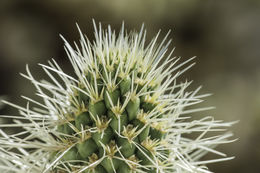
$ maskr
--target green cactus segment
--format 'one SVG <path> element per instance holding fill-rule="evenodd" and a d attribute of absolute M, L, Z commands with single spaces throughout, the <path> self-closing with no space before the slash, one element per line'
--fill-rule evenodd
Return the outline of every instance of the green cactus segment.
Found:
<path fill-rule="evenodd" d="M 98 78 L 97 81 L 98 92 L 101 92 L 102 89 L 104 84 L 102 79 L 100 78 Z"/>
<path fill-rule="evenodd" d="M 118 101 L 120 101 L 120 90 L 118 89 L 113 90 L 115 91 L 110 91 L 106 90 L 104 96 L 105 94 L 104 101 L 105 99 L 105 104 L 108 110 L 109 109 L 112 107 L 111 103 L 112 101 L 113 106 L 117 105 Z"/>
<path fill-rule="evenodd" d="M 147 91 L 147 87 L 145 85 L 145 81 L 143 79 L 137 78 L 135 81 L 135 87 L 137 87 L 137 92 L 141 92 L 139 91 L 146 92 Z"/>
<path fill-rule="evenodd" d="M 143 101 L 141 105 L 141 108 L 146 112 L 151 112 L 157 105 L 154 101 L 150 100 L 147 100 L 152 98 L 149 96 L 148 97 L 146 96 Z"/>
<path fill-rule="evenodd" d="M 117 170 L 117 169 L 119 166 L 119 160 L 107 157 L 107 158 L 104 159 L 101 163 L 101 164 L 105 169 L 107 172 L 108 173 L 112 173 L 116 172 L 113 170 Z"/>
<path fill-rule="evenodd" d="M 75 121 L 71 121 L 71 122 L 64 124 L 64 133 L 70 135 L 72 135 L 76 132 L 72 129 L 72 125 L 73 127 L 75 125 Z"/>
<path fill-rule="evenodd" d="M 84 103 L 82 104 L 87 104 L 89 100 L 89 97 L 81 91 L 78 91 L 78 97 L 77 97 L 79 101 L 80 104 Z M 83 88 L 81 87 L 80 87 L 81 89 Z"/>
<path fill-rule="evenodd" d="M 91 104 L 90 102 L 89 107 L 89 111 L 91 115 L 95 117 L 97 116 L 101 117 L 101 116 L 106 114 L 107 109 L 106 108 L 105 103 L 102 99 L 101 101 L 99 101 L 95 103 Z"/>
<path fill-rule="evenodd" d="M 152 165 L 151 159 L 152 160 L 153 160 L 153 156 L 151 152 L 149 150 L 145 149 L 141 150 L 143 151 L 138 150 L 137 152 L 137 156 L 141 161 L 142 165 Z"/>
<path fill-rule="evenodd" d="M 143 102 L 142 104 L 142 108 L 145 112 L 149 112 L 153 110 L 153 109 L 157 106 L 153 104 L 148 102 Z"/>
<path fill-rule="evenodd" d="M 81 157 L 85 159 L 89 157 L 92 154 L 98 149 L 96 143 L 90 138 L 86 140 L 78 144 L 77 143 L 77 148 L 79 153 Z"/>
<path fill-rule="evenodd" d="M 103 166 L 99 165 L 93 170 L 94 171 L 90 173 L 107 173 L 107 172 Z M 88 173 L 87 170 L 86 173 Z"/>
<path fill-rule="evenodd" d="M 132 173 L 131 168 L 125 163 L 121 163 L 117 171 L 119 173 Z"/>
<path fill-rule="evenodd" d="M 97 86 L 98 92 L 102 92 L 101 91 L 103 87 L 103 83 L 104 84 L 102 79 L 101 79 L 99 74 L 97 72 L 96 74 L 92 72 L 91 74 L 90 71 L 86 77 L 91 85 L 94 86 L 98 85 Z"/>
<path fill-rule="evenodd" d="M 127 158 L 135 154 L 135 152 L 136 148 L 134 144 L 129 142 L 127 139 L 123 138 L 118 138 L 117 143 L 118 141 L 119 146 L 121 146 L 121 149 L 120 150 L 124 156 L 125 157 Z M 137 142 L 137 140 L 134 141 Z"/>
<path fill-rule="evenodd" d="M 113 132 L 111 128 L 109 127 L 107 127 L 105 131 L 104 129 L 104 132 L 97 132 L 92 135 L 92 137 L 98 147 L 101 147 L 101 143 L 105 145 L 109 143 L 109 142 L 113 136 Z"/>
<path fill-rule="evenodd" d="M 159 139 L 160 140 L 165 136 L 165 132 L 162 131 L 155 128 L 151 128 L 150 131 L 151 131 L 150 135 L 151 133 L 151 139 Z"/>
<path fill-rule="evenodd" d="M 72 135 L 76 132 L 71 128 L 73 127 L 70 127 L 75 125 L 75 121 L 72 121 L 67 123 L 59 125 L 58 126 L 57 128 L 58 132 L 68 135 Z"/>
<path fill-rule="evenodd" d="M 164 150 L 160 151 L 160 155 L 161 153 L 164 157 L 168 157 L 170 154 L 170 150 L 165 148 Z M 161 160 L 162 161 L 163 161 L 163 157 L 159 159 Z"/>
<path fill-rule="evenodd" d="M 77 149 L 75 148 L 77 147 L 74 147 L 72 148 L 68 151 L 66 152 L 62 158 L 64 161 L 75 160 L 73 161 L 80 160 L 81 159 L 80 155 Z"/>
<path fill-rule="evenodd" d="M 129 121 L 130 121 L 136 118 L 138 113 L 140 109 L 140 99 L 137 97 L 135 96 L 131 98 L 126 107 L 126 108 L 128 115 Z"/>
<path fill-rule="evenodd" d="M 81 126 L 84 127 L 87 125 L 91 125 L 93 121 L 92 121 L 90 116 L 88 112 L 83 112 L 77 116 L 76 117 L 75 121 L 75 125 L 77 129 L 81 130 Z"/>
<path fill-rule="evenodd" d="M 116 159 L 115 156 L 118 155 L 117 150 L 116 144 L 115 140 L 111 140 L 108 145 L 105 146 L 105 148 L 99 148 L 99 157 L 102 157 L 105 153 L 106 155 L 106 157 L 102 160 L 101 164 L 105 169 L 107 172 L 108 173 L 113 173 L 118 169 L 120 162 L 120 160 Z"/>
<path fill-rule="evenodd" d="M 123 96 L 128 92 L 130 91 L 131 87 L 131 80 L 129 76 L 126 76 L 126 77 L 122 79 L 122 82 L 121 80 L 119 87 L 120 85 L 121 96 Z"/>
<path fill-rule="evenodd" d="M 102 72 L 102 74 L 104 81 L 109 82 L 110 77 L 111 78 L 114 78 L 116 73 L 114 70 L 117 69 L 109 65 L 109 68 L 108 66 L 109 69 L 107 69 L 103 67 L 101 68 L 103 68 L 101 74 Z"/>
<path fill-rule="evenodd" d="M 118 131 L 119 131 L 119 126 L 120 128 L 120 132 L 121 131 L 123 130 L 123 126 L 127 125 L 128 121 L 126 112 L 122 113 L 122 115 L 120 115 L 116 116 L 113 112 L 109 110 L 108 113 L 109 118 L 111 118 L 110 126 L 111 126 L 113 130 Z M 119 125 L 120 123 L 120 126 Z"/>
<path fill-rule="evenodd" d="M 107 173 L 107 172 L 104 168 L 103 166 L 99 165 L 97 166 L 93 169 L 90 170 L 88 169 L 82 172 L 85 173 Z"/>
<path fill-rule="evenodd" d="M 150 130 L 150 126 L 149 125 L 145 127 L 144 127 L 145 125 L 146 124 L 137 119 L 136 118 L 133 122 L 134 125 L 138 127 L 138 130 L 142 130 L 141 132 L 138 136 L 140 142 L 144 141 L 149 135 Z"/>

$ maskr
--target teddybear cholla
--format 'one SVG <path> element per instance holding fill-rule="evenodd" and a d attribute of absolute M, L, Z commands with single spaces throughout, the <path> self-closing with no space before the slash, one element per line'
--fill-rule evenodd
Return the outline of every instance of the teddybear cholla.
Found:
<path fill-rule="evenodd" d="M 177 78 L 194 64 L 187 65 L 192 59 L 178 64 L 179 59 L 171 57 L 172 51 L 167 54 L 167 48 L 170 42 L 166 42 L 166 36 L 161 43 L 157 44 L 158 34 L 149 44 L 145 43 L 145 32 L 142 27 L 140 33 L 132 32 L 128 35 L 124 30 L 124 25 L 118 36 L 109 26 L 107 30 L 98 29 L 94 23 L 95 33 L 95 41 L 92 43 L 81 34 L 80 46 L 75 45 L 75 50 L 65 41 L 65 48 L 75 73 L 75 77 L 65 74 L 54 60 L 49 62 L 49 66 L 40 64 L 53 82 L 35 80 L 27 67 L 27 74 L 23 76 L 31 81 L 37 89 L 37 95 L 43 99 L 45 103 L 40 103 L 24 96 L 28 103 L 25 108 L 6 102 L 6 103 L 19 109 L 21 116 L 3 116 L 9 118 L 14 118 L 15 124 L 5 124 L 1 127 L 20 127 L 24 129 L 16 134 L 8 135 L 2 130 L 0 130 L 2 136 L 0 142 L 1 148 L 1 169 L 11 172 L 72 172 L 121 173 L 150 172 L 158 173 L 209 172 L 205 164 L 213 162 L 228 160 L 224 154 L 214 149 L 217 144 L 227 143 L 231 134 L 224 134 L 213 136 L 208 136 L 208 132 L 215 131 L 221 131 L 232 124 L 214 120 L 211 116 L 196 120 L 192 120 L 189 114 L 198 111 L 206 110 L 209 108 L 188 109 L 188 107 L 201 102 L 206 95 L 197 95 L 200 88 L 192 92 L 187 92 L 186 89 L 191 82 L 177 83 Z M 219 159 L 199 161 L 208 151 L 224 157 Z"/>

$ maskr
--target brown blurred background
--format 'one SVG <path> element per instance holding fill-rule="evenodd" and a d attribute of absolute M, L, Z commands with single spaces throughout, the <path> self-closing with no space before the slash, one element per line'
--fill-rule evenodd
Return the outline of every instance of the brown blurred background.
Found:
<path fill-rule="evenodd" d="M 10 100 L 21 105 L 26 105 L 19 95 L 24 95 L 35 98 L 34 89 L 28 81 L 19 76 L 18 72 L 25 72 L 25 64 L 29 64 L 34 75 L 39 79 L 45 77 L 37 62 L 46 64 L 49 59 L 54 58 L 68 73 L 72 74 L 70 65 L 63 49 L 63 43 L 59 36 L 60 33 L 70 42 L 78 40 L 79 36 L 75 23 L 79 24 L 82 30 L 92 41 L 93 35 L 92 18 L 104 25 L 111 24 L 114 29 L 119 30 L 123 19 L 128 31 L 134 29 L 139 30 L 142 23 L 144 22 L 148 32 L 148 41 L 161 28 L 162 36 L 172 29 L 170 36 L 173 40 L 171 47 L 176 47 L 175 56 L 180 56 L 184 59 L 197 55 L 196 65 L 183 76 L 190 80 L 194 80 L 194 86 L 204 85 L 201 93 L 215 93 L 200 106 L 217 106 L 215 110 L 203 114 L 208 115 L 213 115 L 218 119 L 229 121 L 240 119 L 239 123 L 231 128 L 239 140 L 234 143 L 219 147 L 219 149 L 226 152 L 229 156 L 236 155 L 233 161 L 208 165 L 212 171 L 219 173 L 258 173 L 260 169 L 260 70 L 260 0 L 254 0 L 136 0 L 88 0 L 58 0 L 54 1 L 18 0 L 0 0 L 0 95 L 5 95 Z M 12 113 L 17 113 L 8 107 L 1 110 L 1 114 Z"/>

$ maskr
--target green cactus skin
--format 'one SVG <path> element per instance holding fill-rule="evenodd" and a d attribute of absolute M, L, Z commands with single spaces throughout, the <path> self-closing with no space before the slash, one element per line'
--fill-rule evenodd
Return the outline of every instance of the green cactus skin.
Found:
<path fill-rule="evenodd" d="M 82 113 L 78 115 L 75 119 L 75 124 L 76 128 L 80 130 L 82 125 L 84 127 L 87 125 L 91 125 L 92 121 L 91 122 L 91 118 L 88 112 L 82 112 Z"/>
<path fill-rule="evenodd" d="M 74 147 L 70 149 L 63 157 L 64 160 L 66 161 L 73 160 L 77 160 L 81 159 L 80 154 L 77 149 L 78 148 Z"/>
<path fill-rule="evenodd" d="M 112 127 L 107 127 L 102 134 L 102 132 L 97 132 L 93 133 L 92 137 L 98 147 L 101 147 L 101 144 L 108 144 L 113 137 L 113 133 L 114 134 L 112 129 L 110 128 Z"/>
<path fill-rule="evenodd" d="M 82 142 L 77 144 L 77 148 L 78 152 L 79 153 L 81 157 L 86 159 L 98 149 L 98 147 L 92 138 L 88 139 L 84 140 L 86 141 L 82 141 Z"/>

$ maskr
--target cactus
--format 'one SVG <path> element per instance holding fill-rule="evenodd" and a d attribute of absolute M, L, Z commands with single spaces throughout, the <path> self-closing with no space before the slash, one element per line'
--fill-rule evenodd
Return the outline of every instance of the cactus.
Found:
<path fill-rule="evenodd" d="M 165 58 L 167 50 L 166 35 L 161 44 L 157 44 L 158 35 L 146 46 L 143 26 L 139 33 L 126 34 L 123 25 L 118 37 L 109 25 L 107 30 L 102 30 L 101 25 L 97 28 L 94 23 L 96 41 L 92 43 L 80 33 L 81 38 L 80 45 L 73 49 L 64 38 L 66 51 L 77 78 L 65 74 L 54 60 L 49 62 L 49 66 L 40 64 L 53 82 L 43 81 L 39 82 L 34 79 L 27 66 L 27 74 L 22 74 L 36 86 L 38 96 L 43 98 L 44 104 L 25 97 L 29 102 L 39 107 L 31 109 L 29 105 L 25 108 L 10 103 L 4 102 L 19 109 L 21 117 L 9 116 L 17 119 L 15 125 L 9 124 L 1 125 L 23 127 L 24 131 L 14 135 L 8 135 L 0 129 L 2 136 L 0 140 L 1 150 L 0 156 L 3 163 L 3 167 L 11 172 L 51 172 L 55 173 L 66 172 L 105 173 L 122 173 L 147 172 L 151 173 L 194 172 L 209 172 L 204 164 L 216 161 L 224 161 L 232 158 L 220 158 L 215 160 L 197 161 L 208 152 L 212 152 L 221 156 L 226 156 L 213 148 L 218 144 L 232 142 L 228 139 L 232 134 L 217 135 L 209 138 L 204 136 L 211 131 L 218 131 L 233 124 L 216 121 L 210 116 L 199 120 L 190 120 L 190 116 L 184 115 L 209 108 L 187 110 L 189 106 L 199 103 L 206 95 L 197 95 L 200 88 L 191 92 L 185 91 L 191 82 L 177 83 L 177 78 L 194 64 L 186 66 L 192 59 L 186 61 L 177 65 L 179 59 L 171 57 L 172 52 Z M 189 134 L 201 132 L 199 136 Z M 19 135 L 25 135 L 24 139 Z M 18 150 L 13 152 L 12 148 Z"/>

